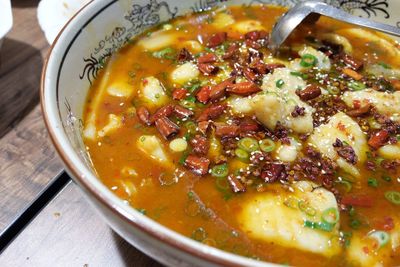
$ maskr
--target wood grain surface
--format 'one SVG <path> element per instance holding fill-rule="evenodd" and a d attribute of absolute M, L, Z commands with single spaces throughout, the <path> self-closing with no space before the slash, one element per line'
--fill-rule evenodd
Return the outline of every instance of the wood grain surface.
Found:
<path fill-rule="evenodd" d="M 40 76 L 45 54 L 49 47 L 38 24 L 36 14 L 37 1 L 27 0 L 12 1 L 14 25 L 11 31 L 7 36 L 0 51 L 0 234 L 7 225 L 13 221 L 46 186 L 54 177 L 62 171 L 62 165 L 56 154 L 48 137 L 41 115 L 41 111 L 38 104 L 39 99 Z"/>
<path fill-rule="evenodd" d="M 84 198 L 79 188 L 72 181 L 33 221 L 11 244 L 0 256 L 0 267 L 25 266 L 111 266 L 115 267 L 132 266 L 161 267 L 161 265 L 140 252 L 113 232 L 92 209 Z"/>

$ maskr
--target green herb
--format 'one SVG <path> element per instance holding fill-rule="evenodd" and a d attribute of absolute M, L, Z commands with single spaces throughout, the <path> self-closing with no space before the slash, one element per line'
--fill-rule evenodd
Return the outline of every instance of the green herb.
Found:
<path fill-rule="evenodd" d="M 392 178 L 391 177 L 386 175 L 382 175 L 382 179 L 387 182 L 391 182 Z"/>
<path fill-rule="evenodd" d="M 272 152 L 275 148 L 276 147 L 274 142 L 271 139 L 267 138 L 265 139 L 264 139 L 259 142 L 259 146 L 262 151 L 265 152 Z"/>
<path fill-rule="evenodd" d="M 180 165 L 184 165 L 186 160 L 189 155 L 189 151 L 184 151 L 178 162 Z"/>
<path fill-rule="evenodd" d="M 173 48 L 169 47 L 163 49 L 162 50 L 156 51 L 152 53 L 152 56 L 156 58 L 163 59 L 174 60 L 176 57 L 176 52 Z"/>
<path fill-rule="evenodd" d="M 308 54 L 304 54 L 301 58 L 300 65 L 303 67 L 312 67 L 316 65 L 318 61 L 318 60 L 314 55 Z"/>
<path fill-rule="evenodd" d="M 247 152 L 253 152 L 259 149 L 259 145 L 257 140 L 253 138 L 247 137 L 243 137 L 245 138 L 240 139 L 238 143 L 238 147 L 241 149 L 245 150 Z"/>
<path fill-rule="evenodd" d="M 145 210 L 147 209 L 140 208 L 136 209 L 137 211 L 144 215 L 146 215 L 147 211 Z"/>
<path fill-rule="evenodd" d="M 104 66 L 106 62 L 106 57 L 104 56 L 99 59 L 99 63 L 98 63 L 100 68 L 104 68 Z"/>
<path fill-rule="evenodd" d="M 350 245 L 352 234 L 352 232 L 340 232 L 341 237 L 344 242 L 345 247 L 349 247 Z"/>
<path fill-rule="evenodd" d="M 361 225 L 361 221 L 355 218 L 354 218 L 350 220 L 350 227 L 353 229 L 359 229 Z"/>
<path fill-rule="evenodd" d="M 368 234 L 368 236 L 375 239 L 378 243 L 378 248 L 380 248 L 384 246 L 388 243 L 390 239 L 390 235 L 387 232 L 383 231 L 373 231 Z"/>
<path fill-rule="evenodd" d="M 293 76 L 296 76 L 301 78 L 303 79 L 307 79 L 308 77 L 308 75 L 297 71 L 293 71 L 289 73 Z"/>
<path fill-rule="evenodd" d="M 194 81 L 196 82 L 191 82 L 183 86 L 186 89 L 191 93 L 195 92 L 195 91 L 201 87 L 201 82 L 199 81 Z"/>
<path fill-rule="evenodd" d="M 185 99 L 188 101 L 194 103 L 196 102 L 196 97 L 192 96 L 190 96 Z"/>
<path fill-rule="evenodd" d="M 349 211 L 349 214 L 351 217 L 355 216 L 356 212 L 356 211 L 354 207 L 351 207 Z"/>
<path fill-rule="evenodd" d="M 188 132 L 188 133 L 192 134 L 196 133 L 197 129 L 197 127 L 195 123 L 191 121 L 187 121 L 184 125 Z"/>
<path fill-rule="evenodd" d="M 134 129 L 138 129 L 143 128 L 143 125 L 139 123 L 135 124 L 133 127 Z"/>
<path fill-rule="evenodd" d="M 286 83 L 281 79 L 280 79 L 276 81 L 276 87 L 281 88 L 282 88 L 282 86 Z"/>
<path fill-rule="evenodd" d="M 338 208 L 331 207 L 333 208 L 329 208 L 323 211 L 321 216 L 321 220 L 324 222 L 332 224 L 336 224 L 339 220 L 339 213 L 337 209 Z"/>
<path fill-rule="evenodd" d="M 217 177 L 216 181 L 215 181 L 217 189 L 221 192 L 225 192 L 229 190 L 229 185 L 227 179 L 224 177 Z"/>
<path fill-rule="evenodd" d="M 129 71 L 128 74 L 128 76 L 132 79 L 136 77 L 136 73 L 133 71 Z"/>
<path fill-rule="evenodd" d="M 400 205 L 400 192 L 396 191 L 387 191 L 386 193 L 385 191 L 385 195 L 384 193 L 386 199 L 392 203 L 396 205 Z"/>
<path fill-rule="evenodd" d="M 236 148 L 238 149 L 235 149 L 235 155 L 241 160 L 245 160 L 245 161 L 249 159 L 249 155 L 248 152 L 240 148 Z"/>
<path fill-rule="evenodd" d="M 178 103 L 182 106 L 191 110 L 194 110 L 196 108 L 196 104 L 193 102 L 186 99 L 182 100 Z"/>
<path fill-rule="evenodd" d="M 340 88 L 336 87 L 337 86 L 328 85 L 326 89 L 327 89 L 330 94 L 335 95 L 339 94 L 340 92 Z"/>
<path fill-rule="evenodd" d="M 340 180 L 335 181 L 335 182 L 344 186 L 345 188 L 345 190 L 347 193 L 351 191 L 352 187 L 352 186 L 351 182 L 348 181 L 344 179 Z"/>
<path fill-rule="evenodd" d="M 298 199 L 297 199 L 294 197 L 290 197 L 288 198 L 283 202 L 285 206 L 295 209 L 299 208 L 298 207 L 298 203 L 299 203 Z"/>
<path fill-rule="evenodd" d="M 302 200 L 301 200 L 298 202 L 298 206 L 301 211 L 310 216 L 314 216 L 316 213 L 316 209 L 310 206 L 309 204 Z"/>
<path fill-rule="evenodd" d="M 358 91 L 362 90 L 366 88 L 366 85 L 360 82 L 354 81 L 352 81 L 348 83 L 348 85 L 352 91 Z"/>
<path fill-rule="evenodd" d="M 378 65 L 379 65 L 386 69 L 391 69 L 393 68 L 389 65 L 383 62 L 379 62 Z"/>
<path fill-rule="evenodd" d="M 164 24 L 162 26 L 163 31 L 164 30 L 170 30 L 174 27 L 170 24 L 168 23 Z"/>
<path fill-rule="evenodd" d="M 377 179 L 371 177 L 369 178 L 368 179 L 368 186 L 376 188 L 378 187 L 378 183 Z"/>
<path fill-rule="evenodd" d="M 258 19 L 255 13 L 254 12 L 253 8 L 249 5 L 243 5 L 245 16 L 249 18 L 250 19 Z"/>
<path fill-rule="evenodd" d="M 215 177 L 226 177 L 228 174 L 229 173 L 228 166 L 225 162 L 224 164 L 216 165 L 211 169 L 211 175 Z"/>
<path fill-rule="evenodd" d="M 377 165 L 381 165 L 381 164 L 385 159 L 381 157 L 376 157 L 375 161 Z"/>
<path fill-rule="evenodd" d="M 192 234 L 191 237 L 193 239 L 200 242 L 207 238 L 207 234 L 205 230 L 201 227 L 200 227 L 196 229 L 195 229 Z"/>
<path fill-rule="evenodd" d="M 333 230 L 334 226 L 334 225 L 324 222 L 316 222 L 305 220 L 304 222 L 304 226 L 308 228 L 320 230 L 328 232 L 331 232 Z"/>
<path fill-rule="evenodd" d="M 194 199 L 194 192 L 193 191 L 189 191 L 188 193 L 188 197 L 190 200 Z"/>

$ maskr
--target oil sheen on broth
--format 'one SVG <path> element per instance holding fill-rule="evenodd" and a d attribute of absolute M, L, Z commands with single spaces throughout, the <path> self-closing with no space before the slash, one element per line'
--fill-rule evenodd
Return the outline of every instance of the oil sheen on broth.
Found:
<path fill-rule="evenodd" d="M 400 180 L 399 176 L 400 150 L 400 78 L 398 45 L 382 35 L 322 18 L 315 26 L 304 26 L 293 33 L 289 41 L 274 56 L 268 48 L 268 32 L 285 9 L 271 6 L 241 7 L 237 6 L 179 17 L 142 34 L 109 58 L 90 91 L 85 110 L 84 140 L 100 179 L 118 196 L 147 216 L 192 239 L 230 252 L 260 260 L 299 266 L 391 266 L 400 264 Z"/>

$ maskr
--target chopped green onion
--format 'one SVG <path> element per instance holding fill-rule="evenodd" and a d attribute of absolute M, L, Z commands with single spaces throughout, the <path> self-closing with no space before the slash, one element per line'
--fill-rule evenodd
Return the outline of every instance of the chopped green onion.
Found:
<path fill-rule="evenodd" d="M 344 231 L 340 232 L 341 239 L 345 242 L 344 243 L 345 247 L 349 247 L 351 241 L 352 233 L 353 232 L 342 232 Z"/>
<path fill-rule="evenodd" d="M 383 175 L 382 178 L 384 181 L 389 182 L 393 179 L 389 176 L 385 175 Z"/>
<path fill-rule="evenodd" d="M 146 215 L 147 211 L 145 210 L 147 209 L 140 208 L 136 209 L 137 211 L 144 215 Z"/>
<path fill-rule="evenodd" d="M 205 230 L 201 227 L 198 228 L 193 231 L 191 238 L 195 240 L 201 242 L 205 239 L 207 238 L 207 234 Z"/>
<path fill-rule="evenodd" d="M 238 149 L 235 149 L 235 154 L 239 159 L 244 160 L 248 160 L 249 156 L 248 152 L 247 152 L 244 150 L 240 148 L 236 148 Z"/>
<path fill-rule="evenodd" d="M 386 69 L 390 69 L 393 68 L 389 65 L 383 62 L 379 62 L 378 65 L 379 65 Z"/>
<path fill-rule="evenodd" d="M 332 231 L 332 229 L 333 229 L 335 225 L 333 224 L 332 224 L 325 222 L 321 222 L 319 223 L 318 224 L 318 229 L 328 232 Z"/>
<path fill-rule="evenodd" d="M 377 186 L 378 188 L 378 183 L 377 179 L 370 177 L 367 182 L 368 184 L 368 186 L 376 188 Z"/>
<path fill-rule="evenodd" d="M 201 209 L 198 203 L 193 199 L 189 199 L 186 203 L 184 209 L 185 214 L 191 217 L 194 217 L 198 215 L 201 211 Z"/>
<path fill-rule="evenodd" d="M 358 91 L 362 90 L 366 88 L 366 85 L 360 82 L 354 81 L 352 81 L 348 83 L 348 85 L 352 90 L 353 91 Z"/>
<path fill-rule="evenodd" d="M 186 128 L 188 132 L 188 133 L 192 134 L 196 133 L 197 127 L 195 123 L 191 121 L 187 121 L 184 125 Z"/>
<path fill-rule="evenodd" d="M 356 212 L 355 208 L 352 206 L 351 206 L 349 211 L 349 215 L 352 217 L 355 216 Z"/>
<path fill-rule="evenodd" d="M 385 159 L 381 157 L 377 157 L 375 160 L 375 161 L 377 165 L 381 165 L 381 164 Z"/>
<path fill-rule="evenodd" d="M 316 213 L 316 209 L 312 207 L 304 201 L 302 200 L 301 199 L 298 203 L 298 206 L 301 211 L 310 216 L 314 216 Z"/>
<path fill-rule="evenodd" d="M 331 224 L 336 224 L 339 220 L 339 213 L 337 209 L 338 208 L 331 207 L 333 208 L 329 208 L 322 212 L 321 219 L 324 222 Z"/>
<path fill-rule="evenodd" d="M 327 86 L 327 88 L 326 88 L 329 93 L 333 95 L 336 95 L 340 93 L 340 88 L 330 85 L 332 86 Z"/>
<path fill-rule="evenodd" d="M 196 97 L 194 96 L 189 96 L 185 99 L 188 101 L 194 103 L 196 102 Z"/>
<path fill-rule="evenodd" d="M 216 181 L 215 181 L 217 189 L 222 192 L 228 191 L 229 189 L 229 185 L 227 179 L 224 177 L 217 177 Z"/>
<path fill-rule="evenodd" d="M 247 152 L 253 152 L 259 149 L 259 145 L 257 140 L 253 138 L 247 137 L 245 137 L 238 141 L 238 147 L 246 151 Z"/>
<path fill-rule="evenodd" d="M 211 175 L 215 177 L 225 177 L 227 176 L 229 172 L 227 164 L 225 163 L 226 164 L 215 165 L 211 170 Z"/>
<path fill-rule="evenodd" d="M 316 229 L 317 223 L 315 222 L 310 221 L 306 220 L 304 222 L 304 226 L 312 229 Z"/>
<path fill-rule="evenodd" d="M 281 79 L 280 79 L 276 81 L 276 87 L 280 88 L 286 83 Z"/>
<path fill-rule="evenodd" d="M 389 191 L 385 192 L 385 198 L 392 203 L 398 205 L 400 205 L 400 192 L 396 191 Z"/>
<path fill-rule="evenodd" d="M 297 198 L 293 197 L 289 197 L 282 203 L 288 207 L 295 209 L 298 207 L 298 202 L 299 202 Z"/>
<path fill-rule="evenodd" d="M 180 105 L 191 110 L 192 110 L 196 108 L 196 104 L 193 102 L 189 100 L 182 100 L 178 103 L 180 103 Z"/>
<path fill-rule="evenodd" d="M 300 65 L 303 67 L 312 67 L 316 65 L 318 61 L 318 60 L 314 55 L 308 54 L 304 54 L 301 58 Z"/>
<path fill-rule="evenodd" d="M 334 226 L 335 225 L 324 222 L 316 222 L 305 220 L 304 222 L 304 226 L 308 228 L 321 230 L 324 231 L 329 232 L 333 230 Z"/>
<path fill-rule="evenodd" d="M 194 92 L 201 87 L 201 82 L 197 81 L 193 82 L 191 82 L 183 86 L 186 89 L 190 92 L 192 93 Z"/>
<path fill-rule="evenodd" d="M 264 139 L 259 142 L 259 145 L 260 149 L 264 152 L 272 152 L 275 148 L 275 144 L 271 139 L 267 138 L 268 139 Z"/>
<path fill-rule="evenodd" d="M 353 229 L 359 229 L 359 228 L 361 225 L 361 221 L 357 219 L 351 219 L 350 223 L 350 227 Z"/>
<path fill-rule="evenodd" d="M 294 98 L 290 98 L 286 100 L 286 104 L 289 106 L 296 106 L 297 104 L 296 100 L 292 99 Z"/>
<path fill-rule="evenodd" d="M 342 179 L 343 180 L 339 180 L 335 182 L 342 185 L 345 187 L 345 190 L 347 193 L 351 191 L 352 187 L 352 186 L 351 182 L 350 182 L 346 180 Z"/>
<path fill-rule="evenodd" d="M 162 27 L 163 30 L 170 30 L 174 27 L 170 24 L 166 23 L 167 24 L 163 24 Z"/>
<path fill-rule="evenodd" d="M 184 165 L 185 162 L 187 157 L 189 156 L 189 152 L 187 151 L 186 151 L 182 153 L 182 155 L 178 161 L 178 162 L 180 165 Z"/>
<path fill-rule="evenodd" d="M 170 47 L 168 47 L 161 50 L 153 52 L 152 55 L 153 57 L 161 59 L 167 59 L 171 60 L 175 59 L 176 55 L 176 53 L 174 49 Z"/>
<path fill-rule="evenodd" d="M 378 248 L 380 248 L 384 246 L 389 242 L 390 238 L 389 234 L 387 232 L 383 231 L 373 231 L 369 233 L 368 236 L 374 238 L 378 243 Z"/>
<path fill-rule="evenodd" d="M 296 76 L 301 78 L 303 79 L 307 79 L 308 77 L 308 75 L 297 71 L 293 71 L 289 73 L 293 76 Z"/>

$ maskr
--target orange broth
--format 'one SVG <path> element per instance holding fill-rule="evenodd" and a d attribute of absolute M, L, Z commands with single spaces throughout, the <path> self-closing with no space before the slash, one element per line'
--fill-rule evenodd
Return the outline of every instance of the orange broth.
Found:
<path fill-rule="evenodd" d="M 245 204 L 256 195 L 266 192 L 280 192 L 281 183 L 277 182 L 270 184 L 255 178 L 254 183 L 247 186 L 246 192 L 235 193 L 230 190 L 227 181 L 223 179 L 217 179 L 210 174 L 199 176 L 193 173 L 180 163 L 180 159 L 184 156 L 182 152 L 173 152 L 168 148 L 171 139 L 167 140 L 158 132 L 157 127 L 144 125 L 135 113 L 139 107 L 147 104 L 138 97 L 138 91 L 143 80 L 149 76 L 155 76 L 169 93 L 179 87 L 168 78 L 169 74 L 178 64 L 172 60 L 154 57 L 151 52 L 138 45 L 138 41 L 162 27 L 157 27 L 142 34 L 110 57 L 104 69 L 100 72 L 89 93 L 85 112 L 86 120 L 89 113 L 96 112 L 96 126 L 99 130 L 107 124 L 109 113 L 122 117 L 122 126 L 106 135 L 95 140 L 85 139 L 85 143 L 96 170 L 102 182 L 119 197 L 154 220 L 188 237 L 212 246 L 237 254 L 261 260 L 298 266 L 358 266 L 347 259 L 346 248 L 349 241 L 348 236 L 357 234 L 364 235 L 377 228 L 387 218 L 393 221 L 396 229 L 400 228 L 399 206 L 388 201 L 385 197 L 385 192 L 392 190 L 400 192 L 400 181 L 398 169 L 390 171 L 377 167 L 375 171 L 370 171 L 363 165 L 357 167 L 361 173 L 361 179 L 352 181 L 350 193 L 346 192 L 346 186 L 335 182 L 334 186 L 341 195 L 364 195 L 372 199 L 373 204 L 369 206 L 348 206 L 340 212 L 341 251 L 334 256 L 328 257 L 299 249 L 287 247 L 261 238 L 255 238 L 242 229 L 239 214 Z M 199 40 L 203 42 L 203 54 L 206 41 L 212 34 L 222 31 L 228 32 L 228 40 L 244 37 L 231 32 L 229 27 L 219 31 L 212 24 L 212 18 L 217 11 L 183 16 L 168 22 L 177 36 L 177 42 L 168 46 L 178 52 L 186 40 Z M 160 178 L 170 181 L 171 172 L 168 168 L 147 156 L 136 146 L 136 142 L 143 135 L 155 135 L 161 140 L 173 168 L 179 169 L 182 174 L 178 182 L 170 185 L 161 185 Z M 267 33 L 286 9 L 278 7 L 265 6 L 245 7 L 234 6 L 226 9 L 236 22 L 250 19 L 259 21 Z M 371 51 L 371 44 L 359 41 L 356 36 L 347 36 L 355 52 L 351 55 L 366 65 L 378 62 L 384 62 L 394 68 L 400 67 L 397 60 L 378 50 Z M 286 47 L 295 46 L 305 42 L 305 36 L 317 37 L 335 30 L 352 27 L 322 17 L 315 26 L 305 26 L 293 34 Z M 133 87 L 133 93 L 127 98 L 116 97 L 108 94 L 103 95 L 97 110 L 92 110 L 91 103 L 100 89 L 106 69 L 109 73 L 109 84 L 118 81 Z M 383 255 L 379 260 L 386 266 L 400 265 L 400 251 L 398 247 Z M 175 137 L 184 137 L 188 130 L 187 124 L 177 121 L 180 131 Z M 283 59 L 293 59 L 297 55 L 292 51 L 281 53 L 279 57 Z M 203 105 L 196 105 L 195 118 L 204 109 Z M 210 77 L 200 73 L 199 80 L 206 80 Z M 152 115 L 158 108 L 148 106 L 149 111 Z M 169 102 L 175 104 L 180 103 L 169 96 Z M 267 48 L 263 48 L 265 56 L 271 53 Z M 230 114 L 224 114 L 220 120 L 224 120 Z M 136 173 L 130 172 L 126 168 L 133 169 Z M 233 159 L 228 158 L 228 166 Z M 203 16 L 210 19 L 198 19 Z M 234 167 L 227 167 L 233 172 Z M 301 136 L 294 133 L 297 139 Z"/>

